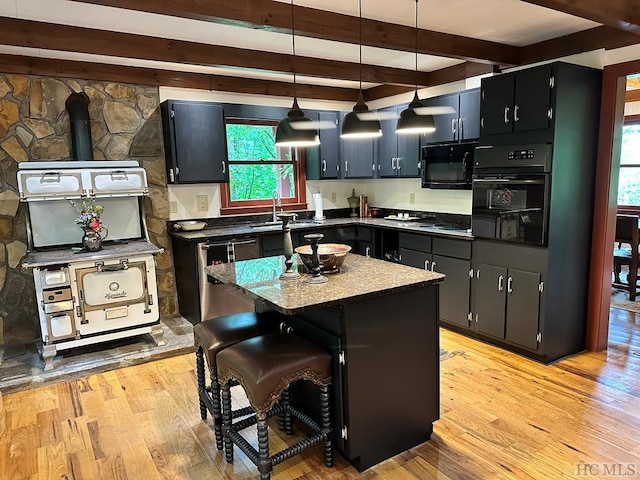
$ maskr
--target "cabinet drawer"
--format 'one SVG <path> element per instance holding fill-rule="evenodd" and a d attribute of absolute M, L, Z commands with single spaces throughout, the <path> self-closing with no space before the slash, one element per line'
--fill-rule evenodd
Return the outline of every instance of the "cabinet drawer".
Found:
<path fill-rule="evenodd" d="M 432 254 L 420 251 L 415 250 L 407 249 L 401 247 L 399 250 L 400 254 L 400 263 L 422 269 L 429 270 L 431 267 Z"/>
<path fill-rule="evenodd" d="M 269 235 L 265 235 L 261 237 L 261 245 L 263 251 L 283 251 L 284 247 L 284 234 L 280 233 L 279 234 Z"/>
<path fill-rule="evenodd" d="M 414 250 L 425 252 L 431 252 L 432 248 L 432 237 L 418 234 L 400 233 L 399 236 L 399 244 L 400 248 L 404 248 Z"/>
<path fill-rule="evenodd" d="M 433 238 L 432 247 L 432 253 L 446 256 L 467 259 L 471 258 L 471 241 L 458 240 L 443 238 Z"/>
<path fill-rule="evenodd" d="M 373 230 L 370 228 L 366 228 L 358 227 L 357 230 L 357 240 L 361 241 L 365 241 L 372 242 L 373 240 Z"/>

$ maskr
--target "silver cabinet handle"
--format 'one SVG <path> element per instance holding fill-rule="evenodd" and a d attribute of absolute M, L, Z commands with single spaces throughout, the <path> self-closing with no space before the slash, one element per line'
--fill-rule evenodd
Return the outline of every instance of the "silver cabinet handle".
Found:
<path fill-rule="evenodd" d="M 514 278 L 510 277 L 508 278 L 507 291 L 508 293 L 512 293 L 513 291 L 512 285 L 513 279 Z"/>
<path fill-rule="evenodd" d="M 225 174 L 226 172 L 226 162 L 224 161 L 222 161 L 222 173 Z"/>
<path fill-rule="evenodd" d="M 435 261 L 432 261 L 431 264 L 431 269 L 429 269 L 433 272 L 435 272 L 435 268 L 437 264 Z"/>
<path fill-rule="evenodd" d="M 391 160 L 391 167 L 394 171 L 396 168 L 396 159 L 394 156 Z"/>
<path fill-rule="evenodd" d="M 451 122 L 451 130 L 454 136 L 457 130 L 456 125 L 457 127 L 457 121 L 456 119 L 452 119 Z"/>
<path fill-rule="evenodd" d="M 429 259 L 425 260 L 424 265 L 424 269 L 428 271 L 429 269 L 429 260 L 427 260 Z"/>
<path fill-rule="evenodd" d="M 327 166 L 326 160 L 322 160 L 322 171 L 325 172 L 326 172 Z"/>
<path fill-rule="evenodd" d="M 482 117 L 480 123 L 481 128 L 484 128 L 484 117 Z"/>
<path fill-rule="evenodd" d="M 458 118 L 458 138 L 461 139 L 463 135 L 463 118 L 461 117 L 462 118 Z"/>
<path fill-rule="evenodd" d="M 348 172 L 348 160 L 346 160 L 345 163 L 345 172 Z"/>
<path fill-rule="evenodd" d="M 517 122 L 519 121 L 518 113 L 519 109 L 519 106 L 517 105 L 515 105 L 514 110 L 514 121 Z"/>
<path fill-rule="evenodd" d="M 503 283 L 504 278 L 501 274 L 498 279 L 498 291 L 500 291 L 500 292 L 504 290 Z"/>
<path fill-rule="evenodd" d="M 173 183 L 175 181 L 174 174 L 174 170 L 172 169 L 170 169 L 169 172 L 170 181 Z"/>
<path fill-rule="evenodd" d="M 401 168 L 401 161 L 403 157 L 397 157 L 396 159 L 397 169 L 400 170 Z"/>
<path fill-rule="evenodd" d="M 370 257 L 370 247 L 366 247 L 365 251 L 365 255 L 366 257 Z"/>
<path fill-rule="evenodd" d="M 509 118 L 508 116 L 509 112 L 509 108 L 508 106 L 504 108 L 504 123 L 509 123 Z"/>

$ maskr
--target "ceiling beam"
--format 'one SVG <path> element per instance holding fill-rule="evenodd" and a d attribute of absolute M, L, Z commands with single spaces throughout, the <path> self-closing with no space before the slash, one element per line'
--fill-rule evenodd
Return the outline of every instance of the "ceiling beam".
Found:
<path fill-rule="evenodd" d="M 578 1 L 574 0 L 523 0 L 526 2 L 587 19 L 615 28 L 637 34 L 640 34 L 640 6 L 637 0 L 582 0 Z"/>
<path fill-rule="evenodd" d="M 285 33 L 290 33 L 292 28 L 291 4 L 272 0 L 212 0 L 196 2 L 192 0 L 173 0 L 160 2 L 156 0 L 72 0 L 77 2 L 108 6 L 210 22 Z M 423 29 L 419 29 L 418 36 L 418 53 L 505 65 L 513 65 L 517 63 L 518 55 L 518 47 L 499 43 Z M 359 44 L 359 17 L 301 6 L 294 6 L 295 30 L 297 35 L 348 43 Z M 362 45 L 411 52 L 415 51 L 415 28 L 366 18 L 362 18 Z"/>
<path fill-rule="evenodd" d="M 354 89 L 303 84 L 297 83 L 295 89 L 292 83 L 243 78 L 137 67 L 123 66 L 99 63 L 52 59 L 36 57 L 0 54 L 0 72 L 17 74 L 48 76 L 92 80 L 142 84 L 156 86 L 165 86 L 229 92 L 235 93 L 292 97 L 296 93 L 299 98 L 352 102 L 357 98 L 358 90 Z"/>
<path fill-rule="evenodd" d="M 100 30 L 4 17 L 0 17 L 0 44 L 54 50 L 177 63 L 182 64 L 204 65 L 214 67 L 225 66 L 246 68 L 258 71 L 292 73 L 295 68 L 297 74 L 324 78 L 358 81 L 360 74 L 360 65 L 357 63 L 298 56 L 230 47 Z M 367 82 L 407 85 L 424 84 L 428 83 L 428 73 L 411 70 L 371 65 L 362 65 L 362 81 Z"/>
<path fill-rule="evenodd" d="M 522 47 L 521 51 L 520 64 L 523 65 L 601 49 L 613 49 L 640 43 L 640 35 L 637 35 L 607 26 L 601 26 L 575 33 Z"/>

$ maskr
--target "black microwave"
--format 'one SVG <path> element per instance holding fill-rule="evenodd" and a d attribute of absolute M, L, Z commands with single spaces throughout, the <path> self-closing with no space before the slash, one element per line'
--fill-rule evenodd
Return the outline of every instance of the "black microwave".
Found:
<path fill-rule="evenodd" d="M 422 172 L 422 188 L 457 189 L 471 189 L 474 158 L 474 149 L 479 143 L 475 142 L 468 143 L 433 145 L 423 146 L 421 150 Z"/>

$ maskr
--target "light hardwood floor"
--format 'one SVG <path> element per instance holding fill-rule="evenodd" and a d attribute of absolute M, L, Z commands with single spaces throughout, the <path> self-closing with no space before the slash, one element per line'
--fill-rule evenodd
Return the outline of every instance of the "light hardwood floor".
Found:
<path fill-rule="evenodd" d="M 544 479 L 617 477 L 640 478 L 640 315 L 612 308 L 609 350 L 605 352 L 579 354 L 547 367 L 508 352 L 442 329 L 441 347 L 455 354 L 441 362 L 441 419 L 435 423 L 432 440 L 359 474 L 338 455 L 333 469 L 324 467 L 319 446 L 274 468 L 274 480 L 356 479 Z M 8 430 L 0 440 L 0 479 L 239 479 L 258 478 L 254 466 L 236 449 L 236 462 L 230 466 L 216 449 L 210 423 L 199 420 L 193 355 L 186 355 L 4 396 Z M 272 445 L 277 449 L 283 444 L 281 434 L 270 428 Z"/>

